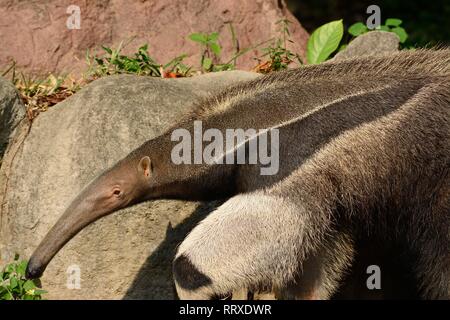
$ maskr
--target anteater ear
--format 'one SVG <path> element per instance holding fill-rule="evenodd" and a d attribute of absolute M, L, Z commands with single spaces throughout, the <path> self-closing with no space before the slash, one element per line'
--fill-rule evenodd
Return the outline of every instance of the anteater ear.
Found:
<path fill-rule="evenodd" d="M 146 157 L 141 158 L 138 168 L 141 173 L 147 178 L 150 177 L 152 170 L 152 166 L 150 158 L 148 156 L 144 156 Z"/>

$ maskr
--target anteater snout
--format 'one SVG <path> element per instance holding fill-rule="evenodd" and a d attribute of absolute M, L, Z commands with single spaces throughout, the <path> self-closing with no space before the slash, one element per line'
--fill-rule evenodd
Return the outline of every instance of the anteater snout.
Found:
<path fill-rule="evenodd" d="M 45 269 L 45 266 L 43 266 L 32 258 L 31 258 L 28 263 L 26 270 L 25 275 L 27 279 L 33 279 L 40 278 L 42 275 Z"/>

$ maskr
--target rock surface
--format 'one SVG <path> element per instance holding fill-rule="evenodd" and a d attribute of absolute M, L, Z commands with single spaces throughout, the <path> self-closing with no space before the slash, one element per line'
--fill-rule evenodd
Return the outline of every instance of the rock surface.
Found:
<path fill-rule="evenodd" d="M 60 72 L 64 71 L 77 73 L 85 69 L 85 56 L 88 49 L 96 51 L 103 45 L 117 47 L 121 41 L 129 42 L 124 53 L 136 52 L 140 45 L 148 42 L 150 54 L 162 64 L 183 53 L 190 55 L 186 62 L 190 64 L 198 65 L 201 51 L 199 45 L 186 38 L 189 34 L 195 32 L 219 32 L 225 61 L 230 58 L 234 49 L 228 23 L 232 22 L 241 49 L 252 47 L 262 41 L 279 35 L 277 21 L 288 18 L 292 23 L 290 30 L 294 44 L 288 44 L 292 50 L 304 56 L 308 35 L 297 20 L 288 10 L 283 0 L 229 0 L 225 1 L 205 0 L 168 0 L 138 1 L 107 0 L 99 1 L 69 0 L 28 1 L 13 0 L 0 0 L 0 35 L 2 51 L 0 49 L 0 70 L 4 69 L 14 58 L 19 69 L 35 73 Z M 72 14 L 66 12 L 70 4 L 80 7 L 80 29 L 68 29 L 66 23 Z M 248 70 L 255 66 L 256 51 L 252 51 L 237 60 L 239 69 Z"/>
<path fill-rule="evenodd" d="M 346 49 L 336 54 L 333 60 L 342 60 L 354 57 L 363 56 L 377 55 L 384 54 L 395 51 L 398 51 L 399 47 L 399 37 L 395 34 L 391 32 L 379 31 L 371 31 L 355 38 L 355 39 L 350 42 Z"/>
<path fill-rule="evenodd" d="M 200 97 L 227 87 L 239 81 L 255 78 L 258 74 L 239 71 L 230 71 L 183 79 L 166 79 L 131 76 L 115 76 L 103 78 L 92 83 L 76 94 L 37 117 L 24 141 L 19 141 L 27 128 L 21 125 L 10 150 L 19 150 L 12 161 L 9 150 L 6 154 L 0 172 L 0 265 L 10 261 L 16 251 L 25 259 L 29 256 L 69 203 L 90 180 L 145 141 L 163 132 L 183 114 L 191 110 L 193 102 Z M 189 230 L 209 212 L 215 204 L 203 204 L 178 201 L 155 201 L 144 203 L 118 212 L 99 220 L 85 229 L 67 244 L 49 265 L 42 279 L 42 284 L 49 293 L 46 297 L 50 299 L 132 299 L 136 298 L 165 299 L 174 298 L 171 264 L 176 246 L 183 240 Z M 66 285 L 71 278 L 66 272 L 71 265 L 79 266 L 81 273 L 81 289 L 68 289 Z"/>
<path fill-rule="evenodd" d="M 0 164 L 3 155 L 8 143 L 20 120 L 24 118 L 26 112 L 22 101 L 18 93 L 12 83 L 1 77 L 0 78 Z"/>

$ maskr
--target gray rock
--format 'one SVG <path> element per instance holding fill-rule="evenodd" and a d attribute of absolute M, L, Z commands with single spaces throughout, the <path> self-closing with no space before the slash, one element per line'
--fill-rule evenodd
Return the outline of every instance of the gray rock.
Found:
<path fill-rule="evenodd" d="M 258 77 L 255 73 L 234 71 L 221 73 L 215 73 L 184 79 L 165 79 L 131 76 L 114 76 L 97 80 L 66 100 L 58 104 L 36 118 L 30 131 L 12 161 L 8 150 L 4 157 L 11 160 L 11 165 L 2 167 L 0 174 L 0 240 L 1 264 L 9 262 L 16 251 L 25 259 L 29 256 L 69 203 L 90 180 L 145 141 L 163 132 L 185 113 L 191 110 L 193 102 L 200 97 L 227 87 L 237 82 Z M 42 285 L 48 292 L 47 299 L 107 299 L 136 298 L 173 299 L 171 264 L 176 245 L 182 241 L 189 230 L 213 208 L 214 204 L 203 204 L 178 201 L 154 201 L 144 203 L 118 212 L 99 220 L 85 229 L 64 247 L 49 265 L 42 279 Z M 68 289 L 66 285 L 68 277 L 67 271 L 70 265 L 78 265 L 81 272 L 81 289 Z M 21 127 L 17 137 L 26 129 Z"/>
<path fill-rule="evenodd" d="M 20 121 L 24 118 L 26 112 L 22 101 L 17 91 L 12 83 L 1 77 L 0 78 L 0 163 L 5 150 L 10 139 L 15 129 Z"/>
<path fill-rule="evenodd" d="M 336 60 L 342 60 L 354 57 L 362 56 L 366 55 L 376 55 L 385 54 L 390 52 L 397 51 L 399 47 L 399 37 L 395 34 L 391 32 L 379 31 L 371 31 L 355 38 L 354 40 L 350 42 L 346 49 L 336 54 L 334 58 Z"/>

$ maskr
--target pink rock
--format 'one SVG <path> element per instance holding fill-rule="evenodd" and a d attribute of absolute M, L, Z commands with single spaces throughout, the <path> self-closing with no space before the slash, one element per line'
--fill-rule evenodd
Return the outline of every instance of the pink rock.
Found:
<path fill-rule="evenodd" d="M 241 49 L 246 48 L 278 35 L 276 22 L 287 17 L 292 23 L 290 27 L 292 43 L 288 45 L 291 50 L 304 57 L 308 34 L 296 19 L 288 10 L 283 0 L 170 0 L 137 1 L 105 0 L 99 1 L 65 0 L 30 1 L 8 0 L 0 0 L 0 70 L 4 70 L 14 58 L 19 69 L 30 73 L 39 74 L 50 72 L 68 72 L 79 74 L 86 69 L 85 59 L 86 51 L 100 52 L 100 45 L 117 47 L 121 41 L 130 41 L 123 53 L 134 53 L 141 44 L 148 43 L 150 55 L 161 63 L 166 63 L 176 56 L 185 53 L 189 55 L 186 63 L 198 66 L 201 52 L 199 45 L 186 38 L 189 34 L 195 32 L 220 32 L 220 41 L 223 48 L 222 56 L 224 61 L 231 57 L 233 50 L 230 31 L 227 23 L 232 21 Z M 81 14 L 80 29 L 68 29 L 66 23 L 70 15 L 66 12 L 69 5 L 79 6 Z M 261 50 L 254 49 L 237 60 L 238 68 L 248 70 L 258 64 L 253 58 L 261 54 Z"/>

